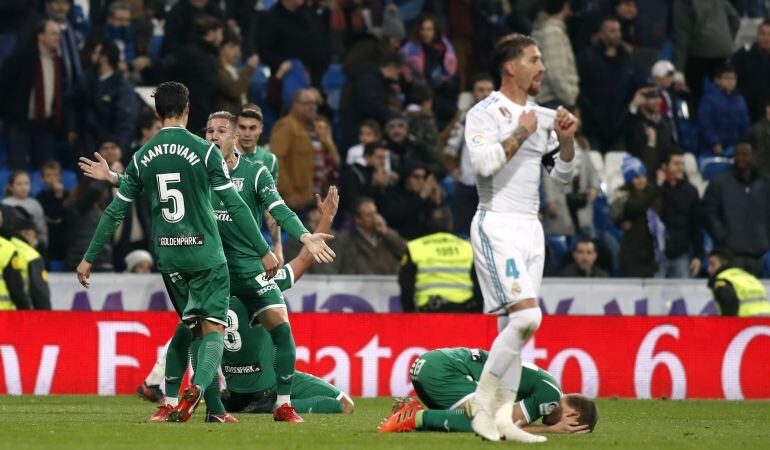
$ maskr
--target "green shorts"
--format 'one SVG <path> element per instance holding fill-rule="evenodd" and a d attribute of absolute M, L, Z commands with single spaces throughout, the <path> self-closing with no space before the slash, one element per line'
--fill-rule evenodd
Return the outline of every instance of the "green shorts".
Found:
<path fill-rule="evenodd" d="M 420 400 L 430 409 L 455 409 L 475 392 L 477 385 L 475 381 L 458 370 L 442 353 L 430 352 L 417 359 L 410 369 L 410 377 L 414 388 Z"/>
<path fill-rule="evenodd" d="M 228 412 L 261 413 L 271 413 L 276 399 L 275 387 L 266 391 L 251 393 L 244 393 L 230 392 L 228 396 L 222 398 L 223 404 Z M 331 384 L 321 379 L 309 374 L 297 371 L 293 380 L 291 399 L 296 400 L 309 399 L 313 397 L 322 397 L 333 398 L 339 401 L 342 396 L 342 392 Z"/>
<path fill-rule="evenodd" d="M 275 279 L 265 280 L 263 273 L 254 273 L 244 274 L 230 274 L 230 294 L 240 299 L 246 308 L 250 320 L 250 324 L 256 324 L 258 315 L 267 310 L 273 308 L 286 307 L 281 290 Z M 288 274 L 284 274 L 283 278 L 294 278 Z M 285 267 L 280 270 L 285 272 Z"/>
<path fill-rule="evenodd" d="M 228 274 L 227 265 L 224 263 L 209 269 L 191 272 L 179 272 L 163 273 L 162 277 L 173 306 L 183 321 L 189 323 L 204 319 L 226 326 L 229 303 L 230 281 Z"/>

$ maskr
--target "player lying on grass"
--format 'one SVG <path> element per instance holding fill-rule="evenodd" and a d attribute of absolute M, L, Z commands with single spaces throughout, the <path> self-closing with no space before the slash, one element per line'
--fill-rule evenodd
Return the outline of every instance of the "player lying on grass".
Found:
<path fill-rule="evenodd" d="M 229 272 L 231 296 L 238 296 L 249 311 L 250 321 L 258 321 L 269 333 L 276 350 L 275 367 L 278 378 L 275 421 L 302 422 L 291 406 L 290 396 L 296 358 L 296 349 L 282 295 L 271 278 L 274 273 L 265 273 L 260 257 L 251 250 L 251 239 L 234 227 L 230 216 L 218 200 L 211 198 Z M 233 184 L 259 226 L 264 210 L 268 210 L 288 233 L 303 243 L 313 258 L 320 262 L 330 262 L 335 255 L 323 241 L 332 236 L 309 233 L 296 216 L 285 204 L 278 193 L 270 173 L 263 165 L 245 160 L 234 150 L 237 136 L 235 117 L 227 112 L 217 112 L 210 115 L 207 123 L 206 138 L 218 146 L 232 178 Z M 200 396 L 195 385 L 186 389 L 178 408 L 185 410 L 180 417 L 170 411 L 176 402 L 182 377 L 168 374 L 183 372 L 187 366 L 188 348 L 193 357 L 197 356 L 196 341 L 191 339 L 189 330 L 180 323 L 169 345 L 166 369 L 167 403 L 151 417 L 150 421 L 168 420 L 173 421 L 186 421 L 197 406 Z M 213 385 L 204 394 L 207 406 L 207 420 L 237 421 L 227 414 L 219 398 L 219 387 Z M 80 166 L 87 176 L 120 184 L 122 177 L 110 172 L 97 153 L 98 163 L 82 157 Z M 175 278 L 164 276 L 164 283 L 174 306 L 178 311 L 186 301 Z M 187 398 L 194 398 L 188 406 Z"/>
<path fill-rule="evenodd" d="M 415 361 L 410 370 L 410 376 L 414 389 L 422 403 L 408 399 L 395 401 L 393 414 L 378 427 L 380 432 L 430 431 L 474 432 L 465 410 L 473 396 L 485 362 L 488 357 L 488 351 L 466 348 L 445 348 L 427 352 Z M 593 401 L 580 394 L 563 395 L 557 382 L 551 374 L 532 364 L 525 363 L 511 420 L 528 432 L 547 433 L 587 433 L 592 432 L 598 420 L 598 411 Z M 542 417 L 542 425 L 533 424 Z"/>

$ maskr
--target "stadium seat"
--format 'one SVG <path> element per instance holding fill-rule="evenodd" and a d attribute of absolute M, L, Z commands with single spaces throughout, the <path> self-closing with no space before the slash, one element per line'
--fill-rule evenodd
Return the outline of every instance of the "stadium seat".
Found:
<path fill-rule="evenodd" d="M 30 172 L 30 197 L 36 197 L 38 193 L 46 188 L 46 187 L 42 180 L 41 172 L 37 170 Z"/>
<path fill-rule="evenodd" d="M 8 184 L 8 180 L 11 172 L 9 169 L 1 168 L 0 169 L 0 199 L 2 199 L 4 195 L 4 191 L 7 184 Z"/>
<path fill-rule="evenodd" d="M 762 267 L 761 278 L 767 279 L 770 278 L 770 251 L 769 251 L 763 255 L 762 262 Z"/>
<path fill-rule="evenodd" d="M 684 154 L 685 172 L 687 178 L 694 186 L 698 190 L 699 196 L 702 196 L 707 185 L 707 181 L 704 181 L 698 168 L 697 160 L 693 154 L 688 152 Z"/>
<path fill-rule="evenodd" d="M 710 180 L 715 176 L 730 170 L 732 167 L 732 160 L 729 158 L 720 156 L 704 157 L 700 159 L 700 171 L 704 180 Z"/>
<path fill-rule="evenodd" d="M 546 241 L 553 251 L 553 258 L 554 256 L 553 267 L 560 268 L 564 266 L 570 253 L 568 242 L 566 236 L 546 232 L 545 237 Z"/>
<path fill-rule="evenodd" d="M 152 59 L 157 59 L 160 54 L 161 48 L 162 46 L 163 36 L 155 33 L 152 37 L 150 42 L 149 55 Z"/>
<path fill-rule="evenodd" d="M 622 166 L 623 158 L 628 154 L 623 151 L 610 151 L 605 156 L 606 190 L 607 196 L 611 199 L 616 189 L 622 186 L 624 182 L 622 171 Z"/>
<path fill-rule="evenodd" d="M 332 108 L 335 112 L 339 110 L 340 104 L 340 99 L 342 88 L 345 83 L 346 78 L 342 70 L 341 64 L 335 62 L 331 64 L 322 79 L 322 84 L 323 90 L 326 95 L 328 105 Z"/>
<path fill-rule="evenodd" d="M 62 170 L 62 178 L 61 180 L 64 187 L 65 191 L 71 191 L 76 186 L 78 181 L 76 172 L 71 170 Z"/>
<path fill-rule="evenodd" d="M 2 67 L 2 63 L 7 57 L 11 55 L 15 47 L 17 38 L 15 34 L 11 33 L 4 33 L 0 35 L 0 67 Z"/>

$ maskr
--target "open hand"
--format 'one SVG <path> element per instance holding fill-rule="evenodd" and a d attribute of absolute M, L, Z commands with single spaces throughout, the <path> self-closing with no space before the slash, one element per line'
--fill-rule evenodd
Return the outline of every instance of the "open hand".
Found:
<path fill-rule="evenodd" d="M 110 169 L 106 160 L 96 151 L 94 154 L 96 161 L 91 160 L 85 157 L 80 157 L 78 164 L 79 167 L 85 176 L 97 180 L 111 182 L 113 181 L 110 173 Z"/>
<path fill-rule="evenodd" d="M 339 201 L 339 195 L 336 186 L 330 186 L 327 194 L 326 198 L 322 201 L 319 194 L 315 194 L 316 201 L 319 209 L 324 216 L 329 218 L 329 220 L 333 219 L 338 211 Z"/>
<path fill-rule="evenodd" d="M 334 236 L 322 233 L 313 233 L 315 234 L 306 233 L 300 239 L 306 248 L 318 263 L 329 263 L 333 262 L 336 255 L 334 251 L 330 248 L 328 246 L 325 241 L 333 239 Z"/>

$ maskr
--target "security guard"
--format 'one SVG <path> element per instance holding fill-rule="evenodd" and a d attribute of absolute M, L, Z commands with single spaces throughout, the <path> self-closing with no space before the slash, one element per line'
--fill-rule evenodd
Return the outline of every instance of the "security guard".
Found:
<path fill-rule="evenodd" d="M 0 237 L 0 271 L 3 275 L 0 279 L 0 311 L 5 311 L 19 309 L 29 309 L 30 303 L 24 289 L 24 284 L 22 275 L 20 269 L 20 262 L 16 248 L 10 240 Z M 0 227 L 2 227 L 3 221 L 3 210 L 0 209 Z"/>
<path fill-rule="evenodd" d="M 16 248 L 19 259 L 20 270 L 23 278 L 25 291 L 31 301 L 33 307 L 37 310 L 51 310 L 50 292 L 47 280 L 47 272 L 45 268 L 45 262 L 41 254 L 35 248 L 38 244 L 36 227 L 30 214 L 21 207 L 15 207 L 9 214 L 0 230 L 0 234 L 11 241 Z"/>
<path fill-rule="evenodd" d="M 722 316 L 755 317 L 770 316 L 770 302 L 768 302 L 766 291 L 762 283 L 754 276 L 740 268 L 735 268 L 730 266 L 733 256 L 729 250 L 723 249 L 714 249 L 709 256 L 708 272 L 710 276 L 709 287 L 712 291 L 719 311 Z"/>
<path fill-rule="evenodd" d="M 474 281 L 473 259 L 471 245 L 467 241 L 450 234 L 452 227 L 451 213 L 445 208 L 438 208 L 433 211 L 428 225 L 433 233 L 407 243 L 407 251 L 403 258 L 399 274 L 399 282 L 401 289 L 401 304 L 404 312 L 481 312 L 480 296 Z"/>

